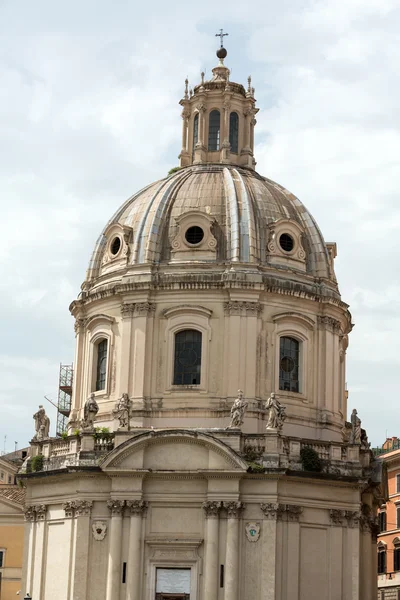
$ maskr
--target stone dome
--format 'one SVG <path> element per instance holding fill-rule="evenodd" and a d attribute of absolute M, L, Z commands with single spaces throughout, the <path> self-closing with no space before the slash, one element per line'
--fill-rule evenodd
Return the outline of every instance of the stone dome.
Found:
<path fill-rule="evenodd" d="M 240 265 L 263 272 L 272 268 L 285 277 L 292 278 L 300 275 L 326 282 L 333 291 L 337 289 L 331 258 L 332 245 L 326 244 L 316 222 L 299 199 L 281 186 L 250 169 L 230 165 L 208 164 L 182 168 L 166 178 L 151 184 L 127 200 L 113 216 L 97 240 L 89 267 L 87 280 L 91 288 L 97 278 L 115 280 L 142 265 L 186 264 L 187 268 L 213 265 L 217 268 Z M 195 228 L 203 240 L 188 238 L 187 230 Z"/>

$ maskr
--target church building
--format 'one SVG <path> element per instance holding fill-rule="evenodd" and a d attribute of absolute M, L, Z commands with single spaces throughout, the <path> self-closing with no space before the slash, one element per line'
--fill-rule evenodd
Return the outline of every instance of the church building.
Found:
<path fill-rule="evenodd" d="M 22 594 L 29 593 L 33 600 L 329 600 L 376 600 L 376 512 L 382 498 L 380 463 L 374 460 L 356 410 L 349 420 L 345 387 L 346 351 L 352 324 L 347 304 L 341 298 L 334 270 L 336 243 L 325 242 L 317 223 L 296 195 L 255 171 L 254 134 L 258 109 L 250 77 L 246 86 L 231 81 L 224 47 L 219 48 L 211 79 L 202 78 L 192 90 L 185 84 L 182 106 L 182 144 L 179 169 L 128 198 L 105 225 L 96 243 L 81 291 L 69 308 L 75 320 L 76 342 L 72 399 L 67 432 L 58 438 L 49 437 L 49 421 L 42 406 L 35 415 L 35 435 L 31 443 L 31 457 L 19 477 L 26 489 L 24 566 Z"/>

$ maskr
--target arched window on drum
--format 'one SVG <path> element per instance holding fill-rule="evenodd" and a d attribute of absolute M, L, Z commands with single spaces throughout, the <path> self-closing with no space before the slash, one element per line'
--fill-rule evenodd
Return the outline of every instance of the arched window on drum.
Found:
<path fill-rule="evenodd" d="M 105 390 L 106 386 L 107 363 L 108 345 L 108 339 L 102 339 L 96 344 L 97 350 L 96 380 L 95 391 Z"/>
<path fill-rule="evenodd" d="M 230 145 L 230 151 L 234 153 L 238 153 L 238 145 L 239 123 L 239 118 L 237 112 L 231 112 L 230 115 L 229 139 Z"/>
<path fill-rule="evenodd" d="M 173 385 L 200 385 L 201 371 L 202 335 L 198 330 L 188 329 L 177 332 L 175 336 L 174 361 L 174 372 Z"/>
<path fill-rule="evenodd" d="M 299 393 L 300 391 L 300 343 L 295 339 L 291 337 L 281 337 L 280 340 L 279 375 L 279 389 L 281 390 Z"/>
<path fill-rule="evenodd" d="M 220 112 L 217 110 L 212 110 L 209 116 L 209 125 L 208 148 L 209 151 L 218 151 L 220 148 Z"/>
<path fill-rule="evenodd" d="M 196 113 L 194 117 L 193 124 L 193 145 L 192 150 L 194 154 L 195 147 L 198 142 L 199 130 L 199 113 Z"/>

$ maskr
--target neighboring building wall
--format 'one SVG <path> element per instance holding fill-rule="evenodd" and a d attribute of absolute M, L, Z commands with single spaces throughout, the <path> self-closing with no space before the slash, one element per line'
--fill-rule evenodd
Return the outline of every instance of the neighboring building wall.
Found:
<path fill-rule="evenodd" d="M 1 577 L 0 600 L 15 600 L 16 595 L 21 589 L 21 577 L 23 553 L 24 526 L 23 511 L 23 505 L 25 492 L 16 486 L 4 486 L 0 490 L 0 550 L 3 554 L 0 570 Z"/>
<path fill-rule="evenodd" d="M 382 527 L 381 532 L 378 536 L 378 554 L 383 553 L 385 557 L 378 558 L 378 570 L 385 571 L 382 573 L 378 573 L 378 600 L 399 600 L 400 596 L 400 560 L 395 561 L 395 557 L 396 547 L 400 557 L 400 449 L 384 453 L 381 457 L 384 462 L 388 472 L 388 490 L 389 498 L 386 503 L 379 512 L 379 517 Z M 383 449 L 392 447 L 385 443 Z M 399 506 L 399 516 L 396 514 Z M 384 592 L 383 598 L 381 592 Z"/>
<path fill-rule="evenodd" d="M 0 457 L 0 484 L 12 485 L 15 484 L 15 477 L 18 470 L 18 467 L 14 464 L 10 462 L 3 457 Z"/>

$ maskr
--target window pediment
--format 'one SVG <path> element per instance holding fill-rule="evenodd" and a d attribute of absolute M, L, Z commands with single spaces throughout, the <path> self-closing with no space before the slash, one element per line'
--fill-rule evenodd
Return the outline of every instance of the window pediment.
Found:
<path fill-rule="evenodd" d="M 315 326 L 315 322 L 312 318 L 297 312 L 283 312 L 285 313 L 280 313 L 272 317 L 273 321 L 277 323 L 291 323 L 295 322 L 302 325 L 308 329 L 312 330 Z"/>
<path fill-rule="evenodd" d="M 200 305 L 178 305 L 180 306 L 175 306 L 164 310 L 162 315 L 166 318 L 170 319 L 169 318 L 181 315 L 193 314 L 209 318 L 211 317 L 213 311 Z"/>

